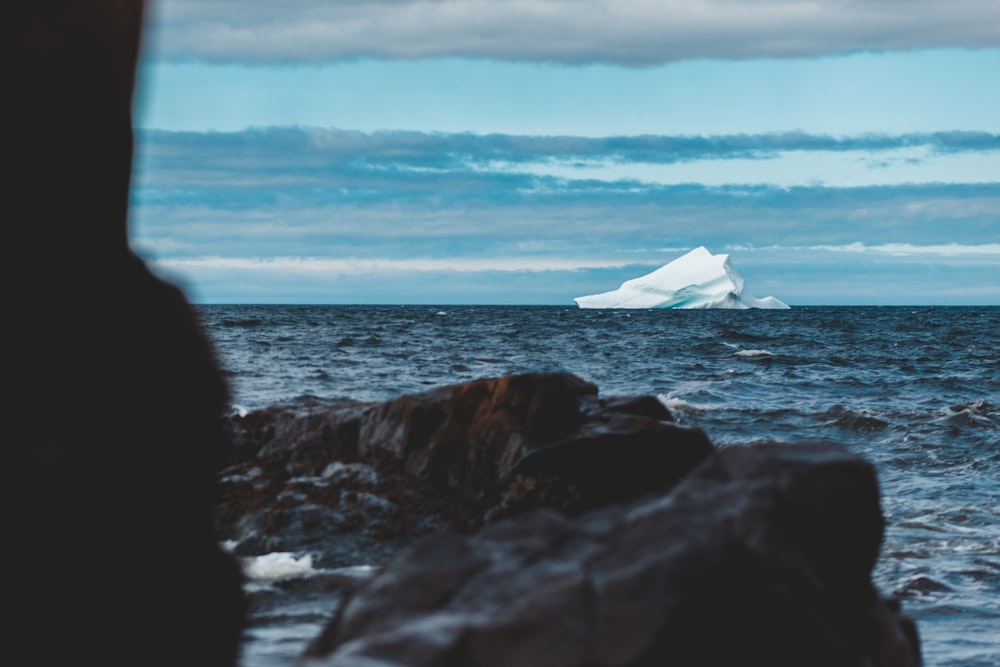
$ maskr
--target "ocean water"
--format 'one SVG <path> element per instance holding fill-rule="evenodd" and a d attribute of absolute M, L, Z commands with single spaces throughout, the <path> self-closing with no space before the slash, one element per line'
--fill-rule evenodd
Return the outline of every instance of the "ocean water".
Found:
<path fill-rule="evenodd" d="M 877 465 L 888 527 L 875 579 L 882 592 L 901 596 L 904 611 L 917 620 L 926 665 L 1000 666 L 1000 307 L 795 307 L 790 310 L 581 310 L 576 307 L 203 305 L 198 307 L 232 387 L 234 412 L 305 398 L 379 400 L 440 385 L 529 371 L 568 371 L 597 384 L 602 395 L 649 394 L 661 397 L 681 423 L 701 427 L 717 445 L 826 440 L 840 441 Z M 316 628 L 292 626 L 282 638 L 282 628 L 262 628 L 259 640 L 247 650 L 246 666 L 279 667 Z"/>

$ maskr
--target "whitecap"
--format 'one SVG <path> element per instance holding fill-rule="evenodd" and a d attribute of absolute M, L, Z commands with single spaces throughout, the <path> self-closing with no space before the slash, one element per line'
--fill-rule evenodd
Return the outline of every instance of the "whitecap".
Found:
<path fill-rule="evenodd" d="M 968 404 L 952 406 L 939 411 L 942 416 L 932 421 L 936 423 L 946 423 L 977 427 L 991 427 L 995 426 L 989 411 L 990 405 L 984 401 L 975 401 Z"/>
<path fill-rule="evenodd" d="M 297 558 L 291 552 L 274 552 L 246 559 L 243 565 L 244 572 L 248 578 L 259 581 L 264 580 L 277 580 L 306 575 L 314 572 L 311 555 L 307 554 Z"/>
<path fill-rule="evenodd" d="M 750 357 L 773 356 L 773 353 L 769 351 L 761 349 L 743 349 L 745 350 L 740 350 L 734 353 L 735 356 L 744 357 Z"/>
<path fill-rule="evenodd" d="M 675 395 L 657 394 L 657 399 L 674 414 L 689 414 L 713 409 L 713 406 L 706 404 L 701 404 L 691 403 Z"/>

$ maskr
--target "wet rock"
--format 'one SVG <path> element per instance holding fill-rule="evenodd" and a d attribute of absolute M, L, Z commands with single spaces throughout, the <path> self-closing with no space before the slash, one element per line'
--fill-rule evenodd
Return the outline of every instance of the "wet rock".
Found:
<path fill-rule="evenodd" d="M 219 530 L 228 539 L 282 535 L 285 545 L 306 537 L 294 525 L 311 522 L 322 536 L 352 528 L 389 535 L 448 527 L 459 530 L 474 530 L 484 523 L 542 505 L 572 513 L 668 490 L 713 450 L 703 431 L 677 426 L 666 408 L 653 397 L 600 398 L 596 386 L 570 374 L 529 373 L 446 386 L 378 403 L 276 406 L 227 420 L 234 450 L 256 453 L 230 469 L 224 479 L 225 499 L 219 513 Z M 305 519 L 304 507 L 310 505 L 313 518 Z M 347 476 L 347 470 L 368 472 Z"/>
<path fill-rule="evenodd" d="M 545 667 L 766 664 L 773 666 L 912 666 L 921 664 L 916 628 L 893 601 L 884 599 L 871 583 L 871 569 L 881 544 L 883 523 L 876 474 L 867 462 L 835 444 L 735 446 L 718 451 L 669 494 L 590 512 L 574 518 L 546 508 L 493 524 L 471 538 L 446 533 L 426 540 L 385 567 L 376 577 L 350 596 L 321 635 L 307 649 L 300 663 L 309 667 L 392 666 Z"/>
<path fill-rule="evenodd" d="M 356 453 L 362 415 L 375 404 L 349 401 L 332 405 L 313 403 L 272 406 L 249 412 L 245 415 L 228 417 L 223 421 L 228 440 L 223 452 L 230 465 L 251 461 L 256 458 L 283 457 L 290 472 L 303 475 L 317 474 L 320 469 L 337 456 Z"/>

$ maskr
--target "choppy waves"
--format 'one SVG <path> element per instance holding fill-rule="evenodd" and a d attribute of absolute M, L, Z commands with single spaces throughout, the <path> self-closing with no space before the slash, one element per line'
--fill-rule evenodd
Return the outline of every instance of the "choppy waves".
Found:
<path fill-rule="evenodd" d="M 1000 660 L 1000 611 L 1000 406 L 1000 308 L 796 308 L 780 311 L 637 311 L 585 310 L 569 307 L 271 306 L 204 306 L 201 312 L 233 389 L 234 411 L 299 400 L 379 400 L 444 384 L 529 371 L 569 371 L 597 384 L 604 395 L 643 393 L 658 396 L 682 423 L 699 426 L 719 445 L 773 441 L 837 440 L 849 445 L 878 466 L 888 524 L 884 553 L 876 572 L 880 587 L 900 595 L 920 626 L 929 665 L 997 665 Z"/>

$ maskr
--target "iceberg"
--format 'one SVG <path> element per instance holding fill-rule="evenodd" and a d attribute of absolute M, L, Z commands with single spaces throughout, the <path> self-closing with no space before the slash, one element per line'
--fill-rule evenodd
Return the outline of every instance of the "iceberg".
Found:
<path fill-rule="evenodd" d="M 652 308 L 697 309 L 717 308 L 740 309 L 756 308 L 771 309 L 789 309 L 788 305 L 773 296 L 758 299 L 745 292 L 743 279 L 739 276 L 729 254 L 713 254 L 701 246 L 646 275 L 626 281 L 616 290 L 598 294 L 573 298 L 580 308 Z"/>

